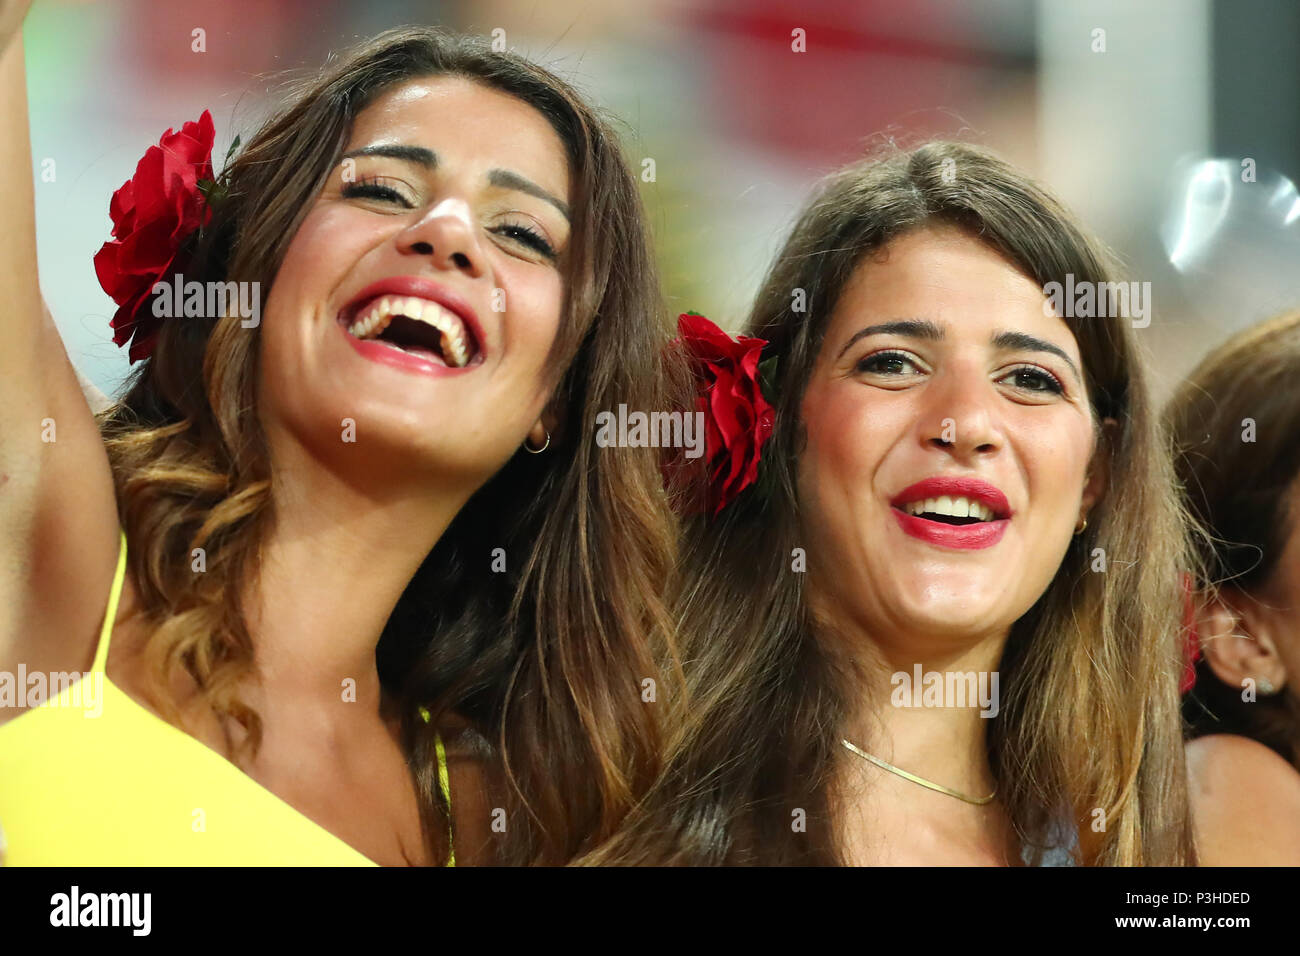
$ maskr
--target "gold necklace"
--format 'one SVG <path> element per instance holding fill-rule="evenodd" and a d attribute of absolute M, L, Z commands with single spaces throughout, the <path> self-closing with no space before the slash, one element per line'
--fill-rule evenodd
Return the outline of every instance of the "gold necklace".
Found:
<path fill-rule="evenodd" d="M 996 795 L 996 790 L 985 798 L 972 797 L 930 781 L 896 767 L 872 755 L 857 747 L 846 739 L 842 739 L 842 743 L 847 749 L 880 768 L 893 773 L 928 789 L 954 797 L 968 803 L 976 805 L 986 805 L 992 801 Z"/>

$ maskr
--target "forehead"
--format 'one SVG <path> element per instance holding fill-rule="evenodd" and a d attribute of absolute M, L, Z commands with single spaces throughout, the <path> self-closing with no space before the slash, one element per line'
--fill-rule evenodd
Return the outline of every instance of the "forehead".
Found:
<path fill-rule="evenodd" d="M 412 79 L 383 92 L 356 117 L 346 150 L 377 144 L 401 143 L 426 147 L 437 153 L 441 163 L 469 168 L 505 168 L 516 170 L 557 195 L 568 196 L 569 172 L 565 146 L 548 120 L 538 110 L 517 97 L 465 77 L 442 76 Z"/>
<path fill-rule="evenodd" d="M 1039 284 L 985 243 L 954 227 L 929 227 L 902 235 L 860 262 L 843 291 L 832 319 L 832 330 L 869 316 L 927 319 L 950 327 L 952 335 L 967 331 L 982 335 L 993 327 L 1048 333 L 1053 340 L 1074 339 L 1067 325 L 1059 316 L 1044 314 L 1045 295 Z"/>

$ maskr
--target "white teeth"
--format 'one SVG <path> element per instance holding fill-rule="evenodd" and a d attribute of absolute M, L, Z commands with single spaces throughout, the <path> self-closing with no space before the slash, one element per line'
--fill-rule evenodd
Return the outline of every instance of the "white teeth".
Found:
<path fill-rule="evenodd" d="M 470 358 L 466 334 L 461 318 L 437 303 L 415 297 L 384 296 L 373 302 L 364 312 L 357 316 L 348 328 L 348 332 L 358 338 L 365 339 L 377 337 L 386 329 L 394 315 L 401 315 L 427 324 L 437 329 L 441 335 L 444 361 L 451 367 L 464 367 Z"/>
<path fill-rule="evenodd" d="M 979 502 L 963 497 L 941 496 L 941 497 L 915 501 L 904 505 L 904 510 L 913 515 L 921 515 L 926 513 L 960 517 L 973 517 L 981 521 L 993 521 L 994 515 L 991 509 Z"/>

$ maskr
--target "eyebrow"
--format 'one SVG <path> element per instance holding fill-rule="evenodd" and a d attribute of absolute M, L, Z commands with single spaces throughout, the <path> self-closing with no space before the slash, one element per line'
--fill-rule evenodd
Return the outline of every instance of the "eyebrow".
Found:
<path fill-rule="evenodd" d="M 842 357 L 856 342 L 868 336 L 880 334 L 892 334 L 929 341 L 942 341 L 945 337 L 944 329 L 930 320 L 916 319 L 901 319 L 866 327 L 856 332 L 843 347 L 838 357 Z M 995 349 L 1044 352 L 1057 356 L 1067 364 L 1078 380 L 1083 381 L 1077 365 L 1064 350 L 1054 344 L 1023 332 L 1002 331 L 994 334 L 990 341 Z"/>
<path fill-rule="evenodd" d="M 424 147 L 404 144 L 377 144 L 356 149 L 345 153 L 342 160 L 359 156 L 380 156 L 414 163 L 430 170 L 437 169 L 439 162 L 437 153 Z M 493 186 L 518 191 L 542 200 L 552 205 L 568 220 L 571 214 L 568 204 L 517 172 L 495 167 L 488 173 L 488 183 Z"/>

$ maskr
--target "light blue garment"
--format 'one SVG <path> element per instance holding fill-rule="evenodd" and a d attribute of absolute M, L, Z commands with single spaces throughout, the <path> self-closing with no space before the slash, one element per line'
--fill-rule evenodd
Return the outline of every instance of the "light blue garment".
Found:
<path fill-rule="evenodd" d="M 1039 865 L 1046 867 L 1069 867 L 1077 865 L 1071 846 L 1056 846 L 1045 851 Z"/>
<path fill-rule="evenodd" d="M 1039 866 L 1048 867 L 1065 867 L 1078 865 L 1073 854 L 1078 844 L 1077 830 L 1065 820 L 1060 820 L 1051 834 L 1049 847 L 1044 850 Z M 1026 845 L 1022 847 L 1022 860 L 1026 865 L 1030 865 L 1033 847 Z"/>

